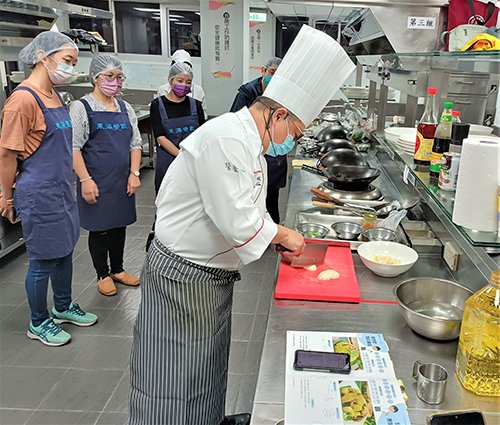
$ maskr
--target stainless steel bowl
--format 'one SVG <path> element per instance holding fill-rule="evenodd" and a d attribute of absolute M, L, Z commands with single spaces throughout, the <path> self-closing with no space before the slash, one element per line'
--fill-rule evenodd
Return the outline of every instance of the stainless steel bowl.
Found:
<path fill-rule="evenodd" d="M 451 281 L 432 278 L 412 278 L 399 283 L 393 290 L 394 295 L 399 304 L 400 310 L 407 324 L 417 333 L 434 340 L 453 340 L 459 336 L 465 302 L 473 294 L 471 290 Z"/>
<path fill-rule="evenodd" d="M 297 230 L 304 235 L 305 238 L 317 238 L 321 239 L 325 237 L 329 233 L 329 229 L 322 225 L 314 223 L 299 223 L 297 226 Z M 315 233 L 308 233 L 313 232 Z"/>
<path fill-rule="evenodd" d="M 370 241 L 396 241 L 397 237 L 397 233 L 392 230 L 384 228 L 379 227 L 375 227 L 364 230 L 363 235 Z"/>
<path fill-rule="evenodd" d="M 359 237 L 359 235 L 363 232 L 364 228 L 360 225 L 356 223 L 344 222 L 335 223 L 331 226 L 334 231 L 339 239 L 353 240 Z"/>

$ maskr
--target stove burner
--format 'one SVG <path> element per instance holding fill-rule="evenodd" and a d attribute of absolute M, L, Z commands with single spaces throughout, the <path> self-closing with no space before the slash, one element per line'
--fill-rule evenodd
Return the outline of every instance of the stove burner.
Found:
<path fill-rule="evenodd" d="M 318 188 L 321 190 L 337 199 L 344 200 L 363 200 L 365 201 L 382 200 L 384 197 L 380 189 L 374 185 L 370 184 L 367 188 L 367 190 L 359 191 L 360 190 L 355 191 L 336 188 L 332 182 L 326 181 L 319 185 Z"/>

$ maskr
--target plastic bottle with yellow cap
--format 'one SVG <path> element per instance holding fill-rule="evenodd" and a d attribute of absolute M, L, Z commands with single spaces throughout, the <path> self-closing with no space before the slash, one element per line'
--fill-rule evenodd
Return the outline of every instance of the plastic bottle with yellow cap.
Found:
<path fill-rule="evenodd" d="M 456 371 L 460 381 L 466 389 L 479 395 L 500 396 L 500 270 L 492 272 L 490 283 L 473 295 L 466 301 L 462 324 L 456 363 Z"/>

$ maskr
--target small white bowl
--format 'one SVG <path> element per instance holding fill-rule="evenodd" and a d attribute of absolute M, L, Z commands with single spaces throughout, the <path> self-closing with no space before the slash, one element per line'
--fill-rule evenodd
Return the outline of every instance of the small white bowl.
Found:
<path fill-rule="evenodd" d="M 470 125 L 469 135 L 479 135 L 481 136 L 486 135 L 490 135 L 494 129 L 491 127 L 481 125 L 471 124 Z"/>
<path fill-rule="evenodd" d="M 408 246 L 393 242 L 375 241 L 362 244 L 358 247 L 357 251 L 363 263 L 376 275 L 384 277 L 395 277 L 409 270 L 419 258 L 417 252 Z M 395 259 L 401 260 L 401 265 L 387 265 L 375 262 L 370 259 L 372 255 L 388 255 Z"/>

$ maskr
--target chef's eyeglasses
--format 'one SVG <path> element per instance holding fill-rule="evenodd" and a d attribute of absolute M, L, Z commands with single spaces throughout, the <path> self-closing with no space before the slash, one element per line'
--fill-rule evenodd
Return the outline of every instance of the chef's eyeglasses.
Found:
<path fill-rule="evenodd" d="M 115 76 L 111 74 L 99 74 L 99 76 L 105 79 L 110 80 L 117 79 L 121 81 L 125 81 L 126 80 L 126 76 L 122 74 L 117 76 Z"/>
<path fill-rule="evenodd" d="M 295 143 L 297 141 L 304 136 L 304 131 L 299 128 L 295 122 L 290 116 L 289 113 L 286 118 L 289 118 L 289 121 L 291 121 L 299 132 L 299 135 L 295 137 L 294 138 Z"/>

